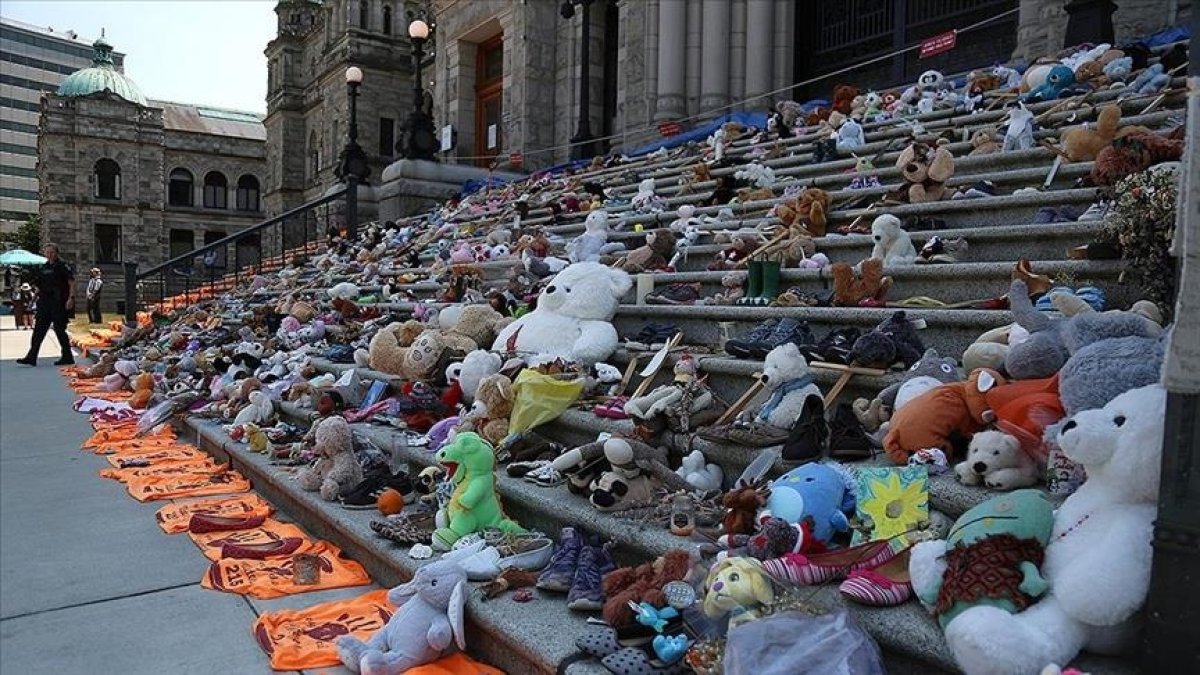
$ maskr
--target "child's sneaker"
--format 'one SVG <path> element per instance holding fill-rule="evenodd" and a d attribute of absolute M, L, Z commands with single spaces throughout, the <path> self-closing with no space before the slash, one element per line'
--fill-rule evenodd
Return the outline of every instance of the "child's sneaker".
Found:
<path fill-rule="evenodd" d="M 580 553 L 574 577 L 568 595 L 567 608 L 578 611 L 597 611 L 603 608 L 604 596 L 602 588 L 602 578 L 616 568 L 609 554 L 607 546 L 584 546 Z"/>
<path fill-rule="evenodd" d="M 561 533 L 559 545 L 555 551 L 546 569 L 541 572 L 536 585 L 539 589 L 557 592 L 568 592 L 572 586 L 583 543 L 582 538 L 573 527 L 564 527 Z"/>

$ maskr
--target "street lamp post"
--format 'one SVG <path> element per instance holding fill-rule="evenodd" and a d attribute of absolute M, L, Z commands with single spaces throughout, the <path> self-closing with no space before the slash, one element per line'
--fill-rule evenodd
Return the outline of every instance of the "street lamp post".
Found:
<path fill-rule="evenodd" d="M 408 33 L 412 47 L 414 77 L 413 94 L 413 108 L 406 122 L 406 136 L 404 146 L 401 151 L 406 158 L 413 160 L 437 161 L 436 153 L 437 145 L 433 121 L 429 113 L 424 108 L 424 93 L 422 81 L 422 62 L 424 55 L 424 45 L 430 35 L 430 27 L 424 20 L 416 19 L 409 24 Z"/>
<path fill-rule="evenodd" d="M 345 72 L 348 94 L 349 112 L 348 139 L 336 172 L 338 178 L 346 182 L 346 226 L 348 238 L 353 241 L 357 234 L 357 186 L 365 182 L 370 173 L 366 154 L 358 143 L 357 106 L 358 91 L 363 79 L 363 72 L 359 67 L 351 66 Z"/>
<path fill-rule="evenodd" d="M 595 155 L 595 143 L 590 128 L 590 45 L 591 31 L 590 8 L 594 0 L 564 0 L 559 13 L 566 19 L 573 18 L 575 5 L 582 5 L 582 31 L 580 51 L 580 70 L 579 115 L 576 134 L 569 140 L 572 144 L 572 158 L 577 159 L 588 159 Z"/>

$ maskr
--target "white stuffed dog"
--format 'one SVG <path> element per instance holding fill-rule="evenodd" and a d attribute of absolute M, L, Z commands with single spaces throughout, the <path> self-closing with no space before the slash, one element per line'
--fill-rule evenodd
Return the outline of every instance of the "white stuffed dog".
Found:
<path fill-rule="evenodd" d="M 1037 482 L 1038 468 L 1033 458 L 1022 449 L 1017 438 L 1000 431 L 989 430 L 975 434 L 969 445 L 966 459 L 954 467 L 959 481 L 967 485 L 979 485 L 982 481 L 988 488 L 1006 490 L 1032 486 Z"/>

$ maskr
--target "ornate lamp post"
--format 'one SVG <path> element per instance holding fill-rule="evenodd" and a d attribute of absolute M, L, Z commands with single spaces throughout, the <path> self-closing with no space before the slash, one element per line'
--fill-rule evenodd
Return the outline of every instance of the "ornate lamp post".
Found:
<path fill-rule="evenodd" d="M 345 182 L 347 187 L 346 204 L 346 225 L 348 236 L 351 240 L 356 239 L 357 229 L 357 188 L 360 183 L 365 183 L 370 171 L 366 154 L 358 143 L 357 108 L 358 88 L 362 85 L 363 73 L 359 67 L 351 66 L 344 72 L 348 90 L 349 112 L 348 139 L 336 172 L 337 177 Z"/>
<path fill-rule="evenodd" d="M 594 0 L 564 0 L 559 13 L 566 19 L 570 19 L 574 16 L 576 4 L 582 6 L 582 31 L 580 51 L 580 71 L 579 116 L 576 134 L 570 140 L 573 145 L 572 154 L 573 159 L 587 159 L 596 155 L 595 142 L 590 129 L 590 35 L 591 31 L 590 8 Z"/>
<path fill-rule="evenodd" d="M 416 19 L 409 24 L 408 33 L 412 47 L 414 77 L 413 100 L 413 109 L 406 122 L 405 144 L 401 151 L 407 159 L 418 160 L 437 161 L 436 153 L 438 146 L 432 117 L 424 108 L 424 92 L 422 84 L 422 61 L 424 54 L 424 45 L 430 34 L 430 27 L 424 20 Z"/>

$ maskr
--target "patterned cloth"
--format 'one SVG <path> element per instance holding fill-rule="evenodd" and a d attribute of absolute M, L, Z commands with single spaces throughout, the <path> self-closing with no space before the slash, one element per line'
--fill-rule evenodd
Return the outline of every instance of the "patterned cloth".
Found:
<path fill-rule="evenodd" d="M 973 602 L 983 599 L 1010 600 L 1019 612 L 1031 604 L 1034 600 L 1019 589 L 1024 577 L 1020 564 L 1027 561 L 1040 567 L 1044 557 L 1044 548 L 1037 540 L 1030 538 L 1020 539 L 1010 534 L 991 535 L 979 542 L 947 551 L 945 555 L 947 566 L 934 610 L 936 615 L 948 611 L 958 602 Z"/>

